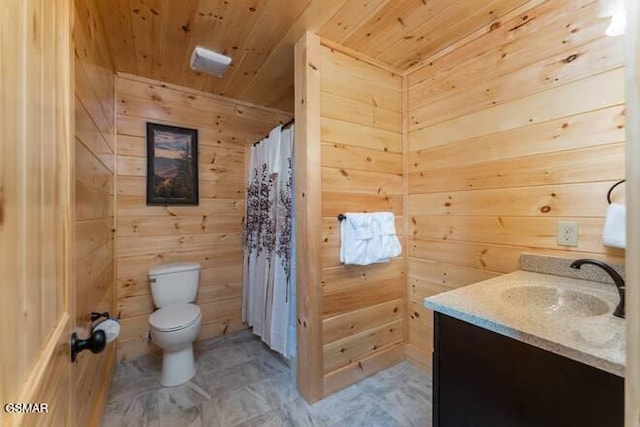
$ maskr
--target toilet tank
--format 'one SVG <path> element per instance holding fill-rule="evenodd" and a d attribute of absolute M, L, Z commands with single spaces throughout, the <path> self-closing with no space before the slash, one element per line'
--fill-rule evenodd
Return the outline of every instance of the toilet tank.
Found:
<path fill-rule="evenodd" d="M 153 266 L 148 271 L 152 296 L 155 306 L 159 308 L 169 305 L 179 303 L 189 303 L 195 301 L 197 294 L 200 266 L 198 263 L 173 263 Z"/>

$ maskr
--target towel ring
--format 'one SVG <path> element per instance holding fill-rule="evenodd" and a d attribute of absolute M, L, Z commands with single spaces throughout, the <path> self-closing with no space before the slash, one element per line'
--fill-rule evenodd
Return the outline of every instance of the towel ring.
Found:
<path fill-rule="evenodd" d="M 627 179 L 622 179 L 613 185 L 609 190 L 607 194 L 607 200 L 610 205 L 612 203 L 611 198 L 612 191 L 619 185 L 625 182 L 626 180 Z"/>

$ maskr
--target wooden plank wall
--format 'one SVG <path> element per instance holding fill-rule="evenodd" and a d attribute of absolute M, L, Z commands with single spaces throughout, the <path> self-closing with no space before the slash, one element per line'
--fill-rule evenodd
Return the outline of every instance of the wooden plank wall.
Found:
<path fill-rule="evenodd" d="M 117 310 L 122 325 L 117 354 L 118 361 L 136 357 L 158 349 L 147 341 L 148 317 L 154 310 L 147 275 L 149 266 L 171 262 L 198 261 L 202 267 L 197 301 L 203 312 L 203 324 L 198 339 L 206 339 L 244 328 L 241 318 L 242 288 L 242 223 L 244 214 L 246 149 L 249 144 L 261 139 L 277 124 L 288 120 L 291 114 L 201 92 L 128 75 L 118 75 L 117 80 L 117 250 Z M 151 122 L 199 129 L 199 184 L 200 200 L 198 206 L 146 206 L 146 122 Z"/>
<path fill-rule="evenodd" d="M 322 288 L 324 391 L 325 396 L 404 359 L 403 334 L 404 262 L 401 256 L 388 263 L 369 266 L 344 266 L 339 263 L 340 240 L 338 214 L 344 212 L 391 211 L 395 213 L 398 233 L 402 235 L 403 195 L 402 133 L 402 77 L 398 74 L 324 45 L 321 49 L 320 79 L 321 97 L 321 142 Z"/>
<path fill-rule="evenodd" d="M 520 254 L 524 252 L 559 255 L 572 258 L 591 257 L 622 263 L 624 251 L 605 248 L 600 241 L 607 190 L 615 181 L 624 177 L 625 130 L 624 125 L 623 51 L 621 39 L 603 36 L 608 20 L 596 18 L 597 2 L 562 0 L 544 3 L 517 16 L 496 23 L 478 37 L 454 48 L 408 75 L 409 129 L 409 232 L 411 237 L 408 263 L 409 345 L 411 359 L 426 366 L 430 364 L 431 342 L 431 314 L 421 306 L 424 297 L 518 269 Z M 556 227 L 559 220 L 577 221 L 580 227 L 578 248 L 556 246 Z M 614 195 L 617 200 L 625 195 L 623 190 Z"/>
<path fill-rule="evenodd" d="M 90 334 L 90 313 L 108 311 L 115 316 L 114 205 L 115 161 L 114 68 L 107 49 L 104 31 L 98 18 L 97 6 L 93 0 L 76 0 L 73 38 L 75 55 L 75 262 L 76 277 L 75 321 L 82 338 Z M 96 355 L 86 352 L 80 354 L 74 368 L 75 419 L 78 425 L 95 425 L 99 423 L 106 402 L 115 360 L 115 344 L 109 344 L 103 353 Z"/>

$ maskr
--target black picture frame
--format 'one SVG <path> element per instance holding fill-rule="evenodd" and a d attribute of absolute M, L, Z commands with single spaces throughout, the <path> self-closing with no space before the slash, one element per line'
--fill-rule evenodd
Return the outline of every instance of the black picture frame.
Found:
<path fill-rule="evenodd" d="M 194 129 L 172 126 L 147 122 L 147 205 L 198 205 L 199 201 L 198 184 L 198 131 Z"/>

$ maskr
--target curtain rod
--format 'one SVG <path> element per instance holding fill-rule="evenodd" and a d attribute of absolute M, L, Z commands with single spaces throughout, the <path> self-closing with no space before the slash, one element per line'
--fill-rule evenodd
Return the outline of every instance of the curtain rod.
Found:
<path fill-rule="evenodd" d="M 291 127 L 295 122 L 295 118 L 292 118 L 292 119 L 285 123 L 281 125 L 283 129 Z M 259 144 L 262 140 L 262 139 L 266 139 L 269 135 L 268 133 L 265 137 L 260 140 L 253 143 L 252 145 L 255 146 Z"/>

